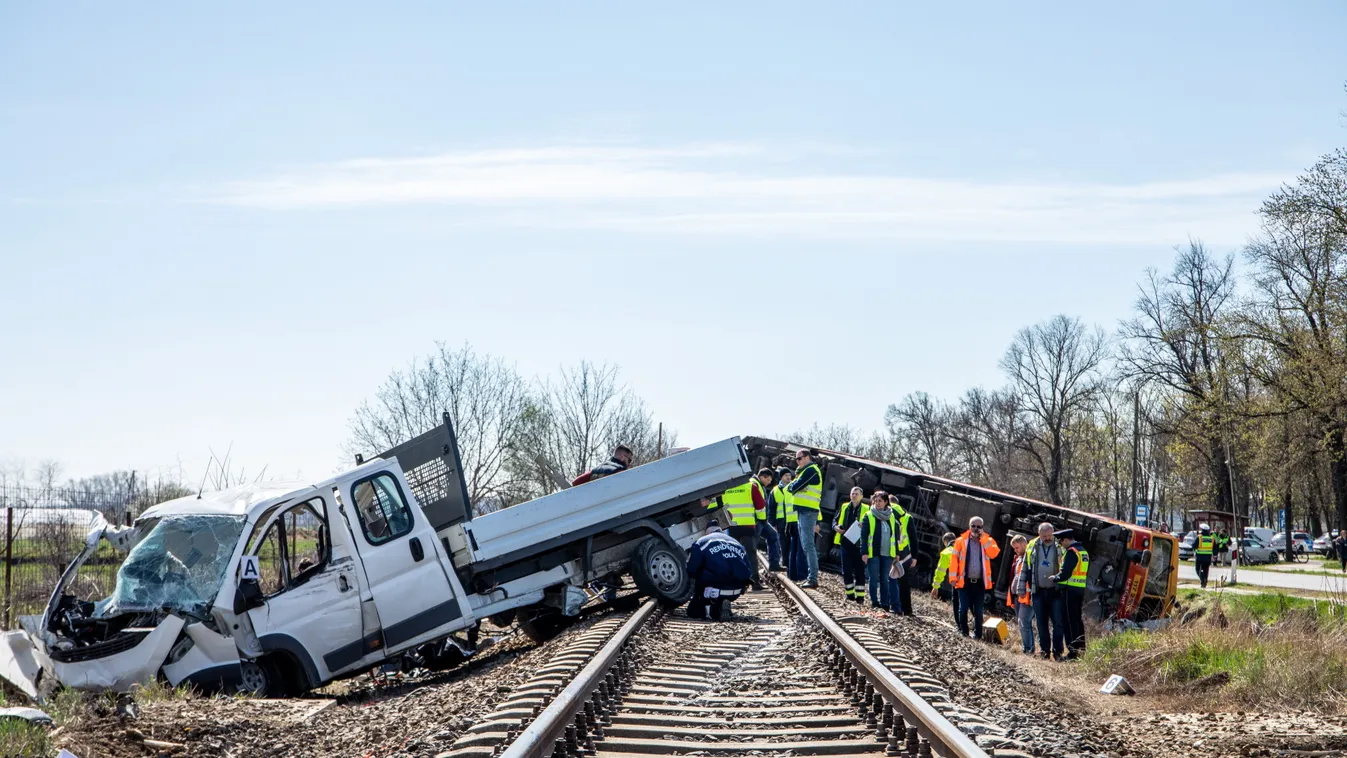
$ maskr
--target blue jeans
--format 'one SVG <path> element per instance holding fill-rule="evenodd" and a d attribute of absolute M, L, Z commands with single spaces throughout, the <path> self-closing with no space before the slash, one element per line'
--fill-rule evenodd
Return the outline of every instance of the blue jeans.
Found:
<path fill-rule="evenodd" d="M 758 538 L 766 542 L 769 561 L 769 566 L 774 567 L 780 566 L 781 554 L 781 549 L 780 536 L 771 523 L 767 521 L 760 521 L 758 524 Z"/>
<path fill-rule="evenodd" d="M 1056 588 L 1039 588 L 1032 596 L 1032 602 L 1038 634 L 1038 647 L 1040 655 L 1051 653 L 1059 657 L 1064 653 L 1065 637 L 1064 616 L 1060 594 Z"/>
<path fill-rule="evenodd" d="M 1035 648 L 1034 637 L 1034 623 L 1035 611 L 1032 606 L 1016 602 L 1015 606 L 1022 643 L 1022 649 L 1025 654 L 1032 654 Z"/>
<path fill-rule="evenodd" d="M 800 540 L 807 568 L 806 583 L 817 583 L 819 571 L 819 561 L 816 537 L 814 531 L 820 512 L 809 508 L 798 508 L 797 511 Z"/>
<path fill-rule="evenodd" d="M 802 582 L 807 574 L 806 561 L 799 535 L 798 523 L 789 523 L 788 528 L 787 573 L 790 580 L 797 582 Z"/>
<path fill-rule="evenodd" d="M 871 602 L 872 606 L 885 609 L 895 613 L 901 612 L 898 590 L 898 580 L 888 577 L 893 558 L 886 556 L 878 556 L 867 559 L 866 566 Z"/>

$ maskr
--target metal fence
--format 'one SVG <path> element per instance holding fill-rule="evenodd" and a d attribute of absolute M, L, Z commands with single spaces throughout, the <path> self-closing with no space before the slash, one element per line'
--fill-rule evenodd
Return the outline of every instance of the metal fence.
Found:
<path fill-rule="evenodd" d="M 24 487 L 0 486 L 0 548 L 3 552 L 3 604 L 0 613 L 0 629 L 17 628 L 19 616 L 41 613 L 64 570 L 84 547 L 88 533 L 100 516 L 109 523 L 128 523 L 155 498 L 147 491 L 105 492 L 53 487 Z M 103 541 L 89 558 L 68 590 L 82 599 L 95 600 L 111 594 L 123 555 Z"/>

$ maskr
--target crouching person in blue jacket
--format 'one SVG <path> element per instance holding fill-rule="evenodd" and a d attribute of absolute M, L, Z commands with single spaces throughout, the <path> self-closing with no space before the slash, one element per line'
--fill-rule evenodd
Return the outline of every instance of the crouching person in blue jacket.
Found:
<path fill-rule="evenodd" d="M 743 592 L 749 583 L 751 575 L 747 552 L 740 542 L 721 531 L 721 526 L 714 522 L 708 526 L 706 535 L 698 539 L 691 547 L 687 569 L 693 584 L 693 593 L 687 608 L 687 615 L 691 618 L 703 619 L 708 617 L 712 620 L 727 621 L 731 619 L 731 601 Z"/>

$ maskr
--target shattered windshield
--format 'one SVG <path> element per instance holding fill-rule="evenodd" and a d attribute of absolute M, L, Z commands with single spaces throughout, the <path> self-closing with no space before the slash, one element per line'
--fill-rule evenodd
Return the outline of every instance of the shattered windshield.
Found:
<path fill-rule="evenodd" d="M 207 608 L 219 592 L 224 572 L 245 524 L 244 516 L 206 515 L 166 516 L 130 551 L 117 574 L 116 585 L 112 595 L 96 604 L 94 616 L 101 617 L 166 608 L 197 617 L 205 617 Z"/>
<path fill-rule="evenodd" d="M 1146 594 L 1164 597 L 1168 592 L 1169 574 L 1172 569 L 1171 565 L 1173 542 L 1168 539 L 1158 537 L 1153 539 L 1151 547 L 1152 553 L 1145 589 Z"/>

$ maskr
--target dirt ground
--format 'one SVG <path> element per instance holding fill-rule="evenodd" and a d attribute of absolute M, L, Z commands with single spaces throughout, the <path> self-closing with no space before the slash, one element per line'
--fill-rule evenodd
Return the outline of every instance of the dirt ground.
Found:
<path fill-rule="evenodd" d="M 1001 648 L 957 636 L 948 604 L 914 592 L 915 618 L 875 617 L 875 625 L 901 650 L 906 650 L 931 674 L 946 683 L 955 701 L 981 713 L 987 719 L 1008 730 L 1013 738 L 1037 747 L 1037 754 L 1051 756 L 1134 758 L 1209 758 L 1213 756 L 1268 756 L 1347 755 L 1347 715 L 1310 712 L 1191 711 L 1179 698 L 1141 691 L 1132 696 L 1104 695 L 1098 691 L 1107 677 L 1087 672 L 1081 664 L 1044 661 L 1019 653 L 1018 633 L 1012 629 L 1010 640 Z M 827 577 L 823 586 L 840 596 L 841 582 L 835 577 Z"/>
<path fill-rule="evenodd" d="M 245 757 L 349 756 L 353 757 L 432 756 L 448 749 L 452 742 L 588 624 L 582 624 L 548 644 L 538 647 L 520 635 L 507 636 L 464 667 L 440 674 L 423 674 L 375 686 L 367 675 L 297 700 L 263 700 L 248 698 L 167 698 L 139 702 L 134 717 L 119 712 L 111 698 L 90 698 L 87 712 L 57 729 L 51 742 L 81 758 L 138 758 L 157 755 Z M 1234 710 L 1192 712 L 1177 698 L 1142 691 L 1133 697 L 1100 695 L 1103 676 L 1086 672 L 1080 664 L 1046 662 L 1019 654 L 1015 632 L 1004 649 L 956 636 L 946 604 L 917 595 L 917 618 L 874 617 L 875 628 L 947 686 L 955 701 L 1007 730 L 1012 738 L 1034 747 L 1036 755 L 1122 758 L 1347 755 L 1347 715 L 1304 712 L 1257 713 Z M 824 598 L 832 606 L 842 590 L 837 577 L 824 577 Z M 178 744 L 181 748 L 155 746 L 153 741 Z"/>
<path fill-rule="evenodd" d="M 160 755 L 205 756 L 235 758 L 346 756 L 356 758 L 433 756 L 448 749 L 456 737 L 549 658 L 553 650 L 593 623 L 586 621 L 541 647 L 519 634 L 509 636 L 460 668 L 438 674 L 426 673 L 375 685 L 366 674 L 303 698 L 278 700 L 232 697 L 159 699 L 137 703 L 134 718 L 119 713 L 109 698 L 92 698 L 87 713 L 57 730 L 52 741 L 80 758 L 137 758 Z M 155 741 L 179 744 L 181 748 L 153 746 Z"/>

